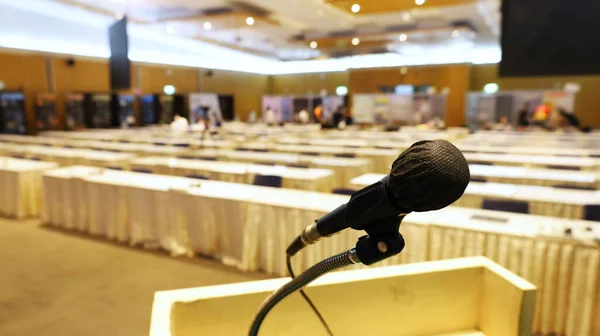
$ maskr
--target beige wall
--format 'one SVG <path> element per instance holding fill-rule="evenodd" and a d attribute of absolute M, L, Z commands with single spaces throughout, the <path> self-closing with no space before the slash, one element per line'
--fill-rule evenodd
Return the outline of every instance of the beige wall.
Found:
<path fill-rule="evenodd" d="M 269 91 L 270 94 L 279 95 L 294 95 L 319 94 L 323 88 L 326 90 L 328 94 L 335 94 L 335 91 L 338 86 L 349 86 L 349 72 L 329 72 L 327 73 L 319 73 L 297 74 L 271 76 L 271 81 Z"/>

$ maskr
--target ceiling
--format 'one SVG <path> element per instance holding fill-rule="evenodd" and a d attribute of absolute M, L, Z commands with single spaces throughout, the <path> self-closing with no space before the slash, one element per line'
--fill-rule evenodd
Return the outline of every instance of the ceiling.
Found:
<path fill-rule="evenodd" d="M 130 21 L 152 33 L 208 43 L 273 59 L 286 61 L 295 60 L 328 59 L 370 54 L 394 54 L 411 57 L 446 48 L 466 51 L 478 47 L 497 46 L 500 20 L 499 0 L 269 0 L 245 0 L 239 1 L 213 0 L 52 0 L 57 2 L 98 14 L 118 18 L 125 14 Z M 356 14 L 352 10 L 355 3 L 361 6 Z"/>

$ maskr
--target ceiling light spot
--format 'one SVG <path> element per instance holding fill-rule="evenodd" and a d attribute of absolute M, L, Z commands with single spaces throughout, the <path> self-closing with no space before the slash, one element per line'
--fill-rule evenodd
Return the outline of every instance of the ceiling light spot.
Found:
<path fill-rule="evenodd" d="M 358 37 L 354 37 L 356 38 L 353 38 L 351 42 L 353 46 L 354 45 L 355 46 L 359 44 L 360 43 L 360 39 Z"/>
<path fill-rule="evenodd" d="M 203 25 L 204 29 L 207 30 L 211 30 L 212 26 L 213 25 L 209 22 L 205 22 Z"/>
<path fill-rule="evenodd" d="M 310 44 L 310 48 L 315 49 L 317 48 L 318 44 L 316 41 L 311 41 Z"/>
<path fill-rule="evenodd" d="M 252 26 L 255 22 L 254 18 L 252 17 L 247 17 L 246 20 L 246 24 L 250 26 Z"/>
<path fill-rule="evenodd" d="M 403 34 L 405 33 L 399 35 L 399 39 L 402 43 L 403 42 L 407 41 L 408 37 L 407 34 Z"/>
<path fill-rule="evenodd" d="M 360 11 L 361 7 L 359 4 L 353 4 L 351 7 L 351 11 L 354 13 L 358 13 Z"/>

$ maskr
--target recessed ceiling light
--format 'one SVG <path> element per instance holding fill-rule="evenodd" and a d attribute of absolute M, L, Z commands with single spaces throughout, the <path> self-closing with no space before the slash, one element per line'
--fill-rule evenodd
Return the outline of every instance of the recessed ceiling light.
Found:
<path fill-rule="evenodd" d="M 351 42 L 353 46 L 354 45 L 355 46 L 359 44 L 360 43 L 360 39 L 356 37 L 354 38 L 353 38 Z"/>
<path fill-rule="evenodd" d="M 354 13 L 358 13 L 360 11 L 361 7 L 359 4 L 353 4 L 351 7 L 351 11 Z"/>
<path fill-rule="evenodd" d="M 408 37 L 407 34 L 403 34 L 405 33 L 399 35 L 399 40 L 402 42 L 407 41 Z"/>
<path fill-rule="evenodd" d="M 253 17 L 247 17 L 246 20 L 246 24 L 251 26 L 252 25 L 253 25 L 255 21 Z"/>
<path fill-rule="evenodd" d="M 169 34 L 173 34 L 175 31 L 173 26 L 171 25 L 167 25 L 165 28 L 166 33 Z"/>
<path fill-rule="evenodd" d="M 311 41 L 310 44 L 310 48 L 315 49 L 317 48 L 318 44 L 316 41 Z"/>
<path fill-rule="evenodd" d="M 209 22 L 205 22 L 203 25 L 204 29 L 206 30 L 210 30 L 212 28 L 212 24 Z"/>
<path fill-rule="evenodd" d="M 421 6 L 419 5 L 423 5 L 425 2 L 425 0 L 415 0 L 415 4 Z"/>
<path fill-rule="evenodd" d="M 456 38 L 460 36 L 460 32 L 457 30 L 453 30 L 451 36 L 454 38 Z"/>

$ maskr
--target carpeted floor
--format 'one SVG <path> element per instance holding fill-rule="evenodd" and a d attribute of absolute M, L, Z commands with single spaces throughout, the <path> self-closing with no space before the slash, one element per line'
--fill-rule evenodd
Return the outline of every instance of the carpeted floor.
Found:
<path fill-rule="evenodd" d="M 105 241 L 65 233 L 39 226 L 38 221 L 16 221 L 0 219 L 0 336 L 83 336 L 87 335 L 120 336 L 148 335 L 152 301 L 154 291 L 262 279 L 265 275 L 243 273 L 210 260 L 181 258 L 174 258 L 161 254 L 122 246 Z"/>

